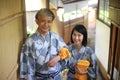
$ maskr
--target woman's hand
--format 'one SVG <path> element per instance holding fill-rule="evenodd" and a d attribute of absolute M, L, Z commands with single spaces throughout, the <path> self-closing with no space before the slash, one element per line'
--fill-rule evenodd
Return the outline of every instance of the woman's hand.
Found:
<path fill-rule="evenodd" d="M 59 60 L 60 62 L 60 56 L 58 55 L 56 56 L 55 56 L 49 60 L 47 64 L 49 68 L 50 67 L 54 67 L 58 62 Z"/>
<path fill-rule="evenodd" d="M 75 72 L 79 74 L 86 74 L 87 72 L 88 71 L 84 71 L 80 70 L 76 65 L 75 68 Z"/>

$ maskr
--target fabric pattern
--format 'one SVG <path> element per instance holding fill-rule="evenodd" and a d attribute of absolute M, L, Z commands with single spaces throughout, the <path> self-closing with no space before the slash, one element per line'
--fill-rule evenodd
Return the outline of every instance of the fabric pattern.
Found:
<path fill-rule="evenodd" d="M 63 69 L 64 69 L 68 68 L 69 70 L 67 74 L 67 80 L 76 80 L 74 76 L 75 72 L 74 68 L 75 70 L 75 67 L 76 63 L 80 60 L 88 60 L 90 62 L 90 66 L 87 70 L 88 78 L 87 80 L 98 80 L 96 79 L 98 74 L 98 69 L 97 60 L 96 56 L 91 48 L 87 46 L 86 47 L 84 46 L 83 45 L 79 51 L 77 51 L 74 44 L 73 44 L 69 46 L 69 51 L 70 49 L 71 55 L 72 57 L 68 59 L 67 58 L 63 64 L 65 65 L 63 65 Z"/>
<path fill-rule="evenodd" d="M 60 38 L 57 34 L 52 32 L 48 32 L 46 37 L 44 38 L 42 37 L 40 33 L 36 31 L 35 33 L 28 38 L 25 42 L 25 43 L 22 48 L 20 60 L 20 76 L 21 78 L 25 78 L 29 80 L 41 80 L 41 79 L 36 77 L 35 74 L 36 71 L 42 74 L 50 74 L 61 70 L 61 65 L 59 61 L 56 66 L 52 67 L 48 67 L 47 64 L 47 63 L 50 59 L 51 58 L 56 55 L 57 55 L 61 48 L 65 46 L 66 46 L 66 45 L 62 39 L 63 38 Z M 58 80 L 61 80 L 61 74 L 60 72 L 57 76 Z M 52 78 L 51 78 L 45 79 L 46 80 L 56 80 Z"/>

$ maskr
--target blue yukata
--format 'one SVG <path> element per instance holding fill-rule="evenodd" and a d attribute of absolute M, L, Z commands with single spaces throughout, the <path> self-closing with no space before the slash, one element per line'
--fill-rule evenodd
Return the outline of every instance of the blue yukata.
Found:
<path fill-rule="evenodd" d="M 62 38 L 59 37 L 56 33 L 52 32 L 48 32 L 45 38 L 44 39 L 38 31 L 37 30 L 34 34 L 29 37 L 28 38 L 25 42 L 25 43 L 22 48 L 20 59 L 20 78 L 26 78 L 28 80 L 62 80 L 61 67 L 61 62 L 59 62 L 53 67 L 49 67 L 47 66 L 47 62 L 54 56 L 56 56 L 62 47 L 66 46 L 66 45 L 62 39 Z"/>
<path fill-rule="evenodd" d="M 76 63 L 80 60 L 88 60 L 90 63 L 90 65 L 88 69 L 87 70 L 88 79 L 86 80 L 97 80 L 98 70 L 98 66 L 96 57 L 93 51 L 90 47 L 86 46 L 87 47 L 84 46 L 83 45 L 79 51 L 77 51 L 74 44 L 73 44 L 69 46 L 69 49 L 71 53 L 71 58 L 65 59 L 63 63 L 64 65 L 63 64 L 63 69 L 67 69 L 65 68 L 69 69 L 67 75 L 67 80 L 78 80 L 76 79 L 75 78 L 74 76 L 75 72 L 75 67 Z"/>

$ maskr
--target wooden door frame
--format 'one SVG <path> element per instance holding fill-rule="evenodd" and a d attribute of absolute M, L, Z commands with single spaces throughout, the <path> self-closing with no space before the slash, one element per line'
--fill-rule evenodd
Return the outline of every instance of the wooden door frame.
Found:
<path fill-rule="evenodd" d="M 109 60 L 108 65 L 108 71 L 109 79 L 112 80 L 113 80 L 114 70 L 114 68 L 120 66 L 116 63 L 120 61 L 118 61 L 116 60 L 120 58 L 118 56 L 120 56 L 120 55 L 118 55 L 118 50 L 119 52 L 118 46 L 119 48 L 118 41 L 120 43 L 118 39 L 119 39 L 119 34 L 120 36 L 119 32 L 118 32 L 120 28 L 119 28 L 115 25 L 112 24 L 111 26 L 110 37 L 110 43 L 109 54 L 109 58 L 108 62 Z M 119 69 L 119 68 L 118 67 L 118 69 Z"/>

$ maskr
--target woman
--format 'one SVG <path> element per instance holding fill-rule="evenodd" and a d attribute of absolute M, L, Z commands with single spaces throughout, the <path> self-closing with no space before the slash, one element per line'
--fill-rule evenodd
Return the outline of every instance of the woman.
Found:
<path fill-rule="evenodd" d="M 98 68 L 97 59 L 93 51 L 90 47 L 87 46 L 87 32 L 86 28 L 82 25 L 81 24 L 77 24 L 72 30 L 71 35 L 71 43 L 72 43 L 69 47 L 70 53 L 71 51 L 71 56 L 72 56 L 71 58 L 64 60 L 68 63 L 63 67 L 65 68 L 69 68 L 69 70 L 67 74 L 67 80 L 77 80 L 75 77 L 75 73 L 82 74 L 87 74 L 87 80 L 97 80 Z M 77 66 L 78 61 L 79 61 L 81 60 L 87 60 L 90 64 L 86 71 L 81 71 Z M 84 80 L 83 78 L 82 80 Z"/>

